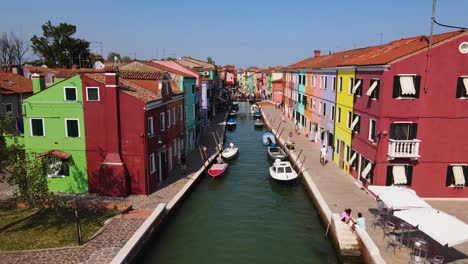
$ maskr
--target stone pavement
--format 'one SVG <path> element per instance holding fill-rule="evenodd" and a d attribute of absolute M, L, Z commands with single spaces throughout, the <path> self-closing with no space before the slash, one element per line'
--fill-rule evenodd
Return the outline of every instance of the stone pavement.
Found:
<path fill-rule="evenodd" d="M 293 121 L 289 120 L 285 122 L 281 122 L 281 111 L 270 105 L 264 103 L 262 110 L 273 128 L 278 129 L 279 133 L 283 130 L 281 136 L 285 141 L 290 131 L 292 131 L 296 149 L 294 151 L 298 154 L 302 149 L 302 155 L 298 158 L 302 161 L 305 156 L 306 158 L 305 164 L 302 170 L 307 170 L 315 183 L 320 190 L 322 195 L 332 211 L 339 214 L 346 208 L 352 208 L 354 217 L 358 212 L 362 212 L 366 220 L 366 230 L 379 249 L 382 256 L 388 263 L 408 263 L 410 251 L 405 248 L 398 250 L 394 253 L 392 249 L 387 250 L 387 245 L 383 238 L 383 232 L 381 228 L 377 227 L 374 231 L 371 227 L 373 217 L 371 211 L 376 205 L 375 199 L 356 184 L 354 178 L 348 175 L 331 161 L 326 166 L 321 166 L 319 161 L 320 153 L 320 144 L 308 141 L 303 132 L 298 136 L 295 132 L 295 127 Z M 445 257 L 446 263 L 468 263 L 468 242 L 453 248 L 443 248 L 438 245 L 437 254 Z M 446 201 L 427 201 L 432 205 L 438 209 L 454 215 L 466 222 L 468 217 L 467 201 L 448 202 Z"/>
<path fill-rule="evenodd" d="M 78 203 L 111 203 L 109 202 L 131 203 L 134 210 L 126 214 L 117 216 L 109 220 L 105 226 L 88 242 L 82 246 L 34 250 L 7 252 L 0 252 L 0 263 L 33 263 L 110 263 L 113 258 L 131 237 L 149 215 L 154 208 L 160 203 L 166 203 L 170 201 L 188 181 L 192 173 L 198 171 L 203 162 L 197 148 L 187 158 L 187 172 L 184 176 L 177 167 L 173 172 L 161 185 L 156 192 L 148 196 L 140 195 L 135 195 L 125 198 L 104 197 L 95 195 L 62 195 L 66 200 Z M 200 143 L 208 147 L 207 152 L 208 156 L 212 155 L 216 151 L 212 132 L 217 131 L 219 136 L 223 137 L 225 113 L 218 113 L 211 121 L 209 127 L 203 128 Z M 11 189 L 4 185 L 4 195 L 2 199 L 11 198 Z"/>

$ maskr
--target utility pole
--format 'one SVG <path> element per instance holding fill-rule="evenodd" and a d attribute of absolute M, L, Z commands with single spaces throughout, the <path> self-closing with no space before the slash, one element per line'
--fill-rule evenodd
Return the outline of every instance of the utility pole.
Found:
<path fill-rule="evenodd" d="M 382 45 L 383 41 L 383 33 L 380 33 L 376 35 L 380 35 L 380 45 Z"/>
<path fill-rule="evenodd" d="M 434 24 L 435 17 L 436 5 L 436 0 L 433 0 L 432 11 L 431 21 L 430 30 L 429 45 L 429 49 L 431 49 L 432 45 L 432 40 Z"/>

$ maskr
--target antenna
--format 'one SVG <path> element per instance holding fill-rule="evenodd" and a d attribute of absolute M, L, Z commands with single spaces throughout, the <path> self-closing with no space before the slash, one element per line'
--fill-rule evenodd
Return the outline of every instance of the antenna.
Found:
<path fill-rule="evenodd" d="M 432 40 L 434 24 L 435 18 L 436 4 L 436 0 L 433 0 L 432 11 L 431 22 L 430 29 L 429 46 L 428 48 L 431 49 L 432 45 Z"/>
<path fill-rule="evenodd" d="M 383 39 L 383 33 L 380 33 L 376 35 L 380 35 L 380 45 L 382 45 Z"/>

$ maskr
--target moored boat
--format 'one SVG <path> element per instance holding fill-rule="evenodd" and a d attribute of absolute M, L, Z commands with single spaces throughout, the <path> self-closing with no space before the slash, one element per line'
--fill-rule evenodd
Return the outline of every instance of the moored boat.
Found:
<path fill-rule="evenodd" d="M 264 132 L 262 136 L 262 140 L 264 145 L 268 145 L 267 146 L 272 144 L 276 144 L 275 136 L 270 132 Z"/>
<path fill-rule="evenodd" d="M 281 181 L 290 181 L 295 179 L 299 176 L 298 175 L 294 170 L 291 165 L 292 164 L 288 161 L 284 161 L 276 160 L 273 164 L 269 169 L 270 175 L 273 179 Z"/>
<path fill-rule="evenodd" d="M 225 123 L 230 126 L 235 126 L 236 124 L 236 120 L 233 118 L 231 118 Z"/>
<path fill-rule="evenodd" d="M 269 158 L 274 161 L 278 160 L 282 161 L 286 160 L 286 153 L 279 147 L 268 147 L 267 152 Z"/>
<path fill-rule="evenodd" d="M 223 175 L 227 172 L 228 166 L 228 164 L 226 163 L 219 164 L 217 163 L 215 164 L 214 164 L 208 169 L 208 173 L 211 177 L 216 178 L 214 177 L 219 177 Z"/>
<path fill-rule="evenodd" d="M 262 116 L 261 112 L 258 111 L 253 113 L 253 117 L 257 119 L 262 118 Z"/>
<path fill-rule="evenodd" d="M 264 124 L 260 119 L 256 119 L 255 123 L 254 121 L 254 126 L 259 127 L 263 127 L 264 125 Z"/>
<path fill-rule="evenodd" d="M 254 113 L 259 111 L 259 109 L 258 105 L 255 104 L 251 106 L 251 113 L 254 114 Z"/>
<path fill-rule="evenodd" d="M 235 147 L 233 143 L 230 143 L 230 147 L 223 150 L 221 154 L 222 158 L 226 160 L 228 160 L 236 158 L 238 156 L 239 150 L 237 147 Z"/>

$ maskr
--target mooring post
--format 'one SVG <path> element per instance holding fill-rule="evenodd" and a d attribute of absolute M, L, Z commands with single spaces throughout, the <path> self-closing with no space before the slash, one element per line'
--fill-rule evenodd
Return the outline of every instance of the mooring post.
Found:
<path fill-rule="evenodd" d="M 78 213 L 78 212 L 75 208 L 75 216 L 76 220 L 77 230 L 78 241 L 80 246 L 83 244 L 82 237 L 82 232 L 80 220 Z"/>
<path fill-rule="evenodd" d="M 301 149 L 297 157 L 295 162 L 294 163 L 294 167 L 297 167 L 297 163 L 299 159 L 300 155 L 301 156 L 303 149 Z"/>
<path fill-rule="evenodd" d="M 301 173 L 303 172 L 301 171 L 307 157 L 307 155 L 305 155 L 300 167 L 299 170 L 298 174 Z"/>

